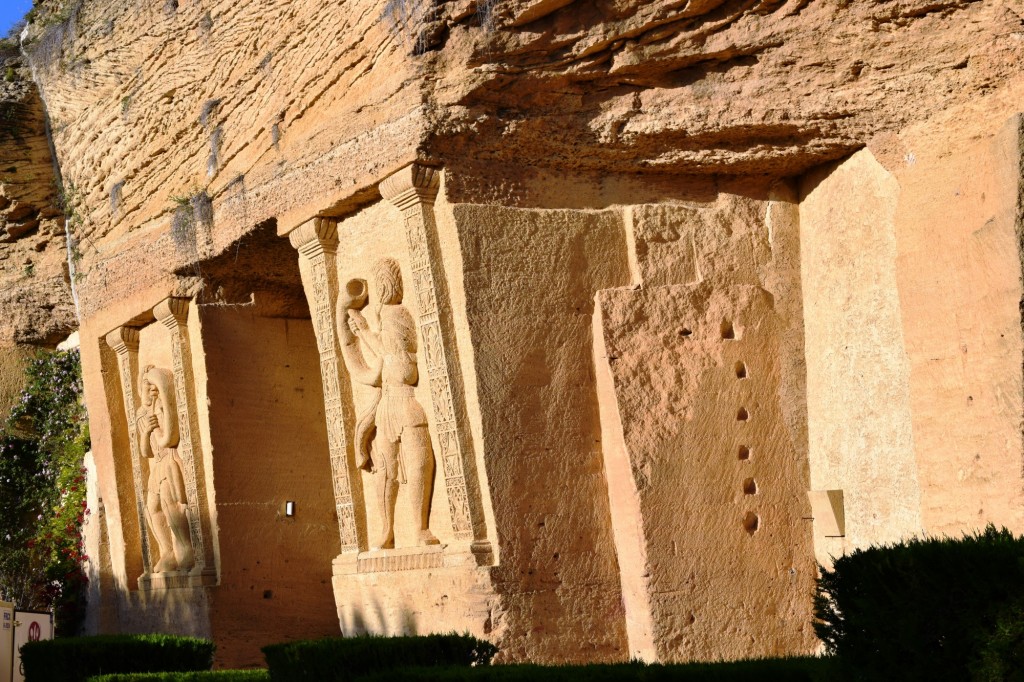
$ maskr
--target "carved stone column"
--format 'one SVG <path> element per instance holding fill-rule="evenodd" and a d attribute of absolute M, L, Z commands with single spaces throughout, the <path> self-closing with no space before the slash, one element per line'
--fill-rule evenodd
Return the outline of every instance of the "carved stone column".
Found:
<path fill-rule="evenodd" d="M 453 350 L 447 346 L 446 338 L 451 339 L 450 307 L 433 209 L 440 182 L 438 169 L 412 164 L 384 180 L 379 187 L 382 196 L 400 210 L 404 217 L 419 315 L 419 324 L 435 420 L 436 433 L 454 533 L 457 539 L 474 540 L 474 552 L 487 552 L 486 531 L 475 477 L 467 477 L 466 472 L 476 472 L 465 428 L 464 407 L 461 403 L 461 384 L 457 383 L 459 370 Z"/>
<path fill-rule="evenodd" d="M 337 249 L 337 220 L 317 216 L 289 233 L 290 244 L 298 251 L 301 276 L 311 315 L 321 363 L 321 370 L 334 494 L 338 519 L 342 554 L 356 553 L 367 548 L 365 519 L 360 478 L 355 468 L 354 457 L 349 454 L 353 448 L 346 433 L 346 424 L 350 407 L 342 397 L 342 386 L 348 386 L 344 365 L 340 360 L 340 350 L 334 319 L 334 307 L 338 294 L 336 259 Z"/>
<path fill-rule="evenodd" d="M 179 442 L 177 451 L 182 463 L 186 492 L 186 501 L 190 534 L 195 554 L 195 563 L 191 575 L 214 574 L 212 534 L 209 524 L 209 510 L 201 443 L 199 439 L 198 416 L 194 388 L 194 376 L 187 320 L 190 299 L 170 297 L 153 308 L 154 317 L 171 332 L 172 363 L 179 425 Z"/>
<path fill-rule="evenodd" d="M 133 482 L 138 516 L 143 572 L 145 576 L 152 572 L 152 561 L 149 549 L 149 531 L 146 520 L 145 479 L 148 472 L 143 470 L 145 464 L 140 453 L 136 420 L 138 407 L 136 395 L 136 382 L 138 375 L 139 328 L 122 326 L 107 334 L 106 342 L 115 352 L 117 356 L 125 414 L 127 421 Z"/>

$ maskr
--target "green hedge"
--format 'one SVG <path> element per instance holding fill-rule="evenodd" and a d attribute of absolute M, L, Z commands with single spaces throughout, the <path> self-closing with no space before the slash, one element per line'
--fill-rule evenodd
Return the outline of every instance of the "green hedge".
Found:
<path fill-rule="evenodd" d="M 670 665 L 647 665 L 639 663 L 575 666 L 506 665 L 477 667 L 407 668 L 368 675 L 358 678 L 358 682 L 388 682 L 392 680 L 407 682 L 564 682 L 752 682 L 756 681 L 789 682 L 828 682 L 834 679 L 831 659 L 799 658 L 738 661 L 727 663 L 701 663 Z"/>
<path fill-rule="evenodd" d="M 22 647 L 21 652 L 27 682 L 83 682 L 92 676 L 117 673 L 208 670 L 212 666 L 214 646 L 209 640 L 165 635 L 151 634 L 147 635 L 107 635 L 91 637 L 74 637 L 27 643 Z"/>
<path fill-rule="evenodd" d="M 268 682 L 270 679 L 268 671 L 260 669 L 258 670 L 230 670 L 185 672 L 143 673 L 126 673 L 97 676 L 89 678 L 88 682 Z"/>
<path fill-rule="evenodd" d="M 324 682 L 353 680 L 366 673 L 390 670 L 398 667 L 421 666 L 466 666 L 487 664 L 498 650 L 491 643 L 466 635 L 431 635 L 415 637 L 383 637 L 365 636 L 349 638 L 330 638 L 271 645 L 263 648 L 273 682 Z"/>
<path fill-rule="evenodd" d="M 1013 632 L 1013 613 L 1006 614 L 1008 605 L 1021 603 L 1024 593 L 1024 539 L 990 526 L 983 533 L 958 539 L 926 539 L 857 551 L 836 560 L 833 570 L 822 570 L 815 599 L 816 631 L 830 652 L 838 655 L 848 676 L 854 679 L 969 680 L 974 671 L 998 669 L 1000 656 L 1010 655 L 1014 639 L 1021 639 L 1020 624 Z M 999 634 L 1010 643 L 1000 643 Z"/>

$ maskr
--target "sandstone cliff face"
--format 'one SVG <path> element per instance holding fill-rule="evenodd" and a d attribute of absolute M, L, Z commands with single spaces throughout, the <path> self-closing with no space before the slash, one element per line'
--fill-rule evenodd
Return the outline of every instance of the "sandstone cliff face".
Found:
<path fill-rule="evenodd" d="M 959 104 L 969 102 L 1018 77 L 1016 66 L 1024 53 L 1021 3 L 914 0 L 895 2 L 809 2 L 801 0 L 612 1 L 499 1 L 483 30 L 460 25 L 441 54 L 447 58 L 434 94 L 437 142 L 449 157 L 472 146 L 474 159 L 601 171 L 794 175 L 822 162 L 848 155 L 882 132 L 897 130 Z"/>
<path fill-rule="evenodd" d="M 53 0 L 30 45 L 50 108 L 62 170 L 82 195 L 83 305 L 86 316 L 105 302 L 121 262 L 132 262 L 136 280 L 172 271 L 207 251 L 218 251 L 267 218 L 276 217 L 284 231 L 303 218 L 297 207 L 311 203 L 339 212 L 373 197 L 372 181 L 418 156 L 462 170 L 450 191 L 478 192 L 471 177 L 481 175 L 495 200 L 516 203 L 515 184 L 546 170 L 611 176 L 643 173 L 796 175 L 938 113 L 1019 89 L 1024 30 L 1019 2 L 728 2 L 532 0 L 428 2 L 359 0 L 327 5 L 312 0 L 241 3 L 224 1 Z M 179 202 L 202 192 L 211 198 L 216 227 L 212 235 L 174 239 L 169 226 Z"/>
<path fill-rule="evenodd" d="M 58 193 L 53 161 L 46 135 L 44 107 L 27 67 L 10 44 L 0 48 L 0 198 L 0 308 L 4 313 L 0 322 L 0 347 L 15 344 L 54 345 L 68 335 L 77 325 L 65 264 L 67 256 L 64 235 L 64 217 L 58 207 Z"/>

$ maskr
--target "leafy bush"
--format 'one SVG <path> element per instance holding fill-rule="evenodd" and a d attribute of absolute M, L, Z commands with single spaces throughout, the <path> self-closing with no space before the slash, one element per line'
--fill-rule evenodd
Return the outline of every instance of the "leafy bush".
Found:
<path fill-rule="evenodd" d="M 271 645 L 263 648 L 270 671 L 271 679 L 275 682 L 353 680 L 369 672 L 384 671 L 406 666 L 471 666 L 487 664 L 498 650 L 491 643 L 466 635 L 432 635 L 413 637 L 382 637 L 366 636 L 350 638 L 330 638 Z"/>
<path fill-rule="evenodd" d="M 996 648 L 1000 645 L 991 639 L 1006 604 L 1019 603 L 1024 596 L 1024 539 L 990 526 L 982 533 L 960 539 L 926 539 L 857 551 L 836 560 L 834 570 L 822 570 L 815 598 L 815 629 L 829 652 L 839 655 L 845 670 L 856 679 L 945 680 L 969 680 L 969 669 L 987 643 Z"/>
<path fill-rule="evenodd" d="M 152 634 L 148 635 L 106 635 L 91 637 L 73 637 L 27 643 L 20 649 L 27 682 L 83 682 L 92 676 L 116 673 L 210 670 L 213 660 L 214 644 L 208 640 L 167 635 Z"/>
<path fill-rule="evenodd" d="M 0 508 L 0 589 L 6 598 L 29 610 L 54 610 L 57 635 L 74 634 L 84 616 L 86 580 L 82 565 L 87 558 L 83 552 L 82 527 L 87 513 L 83 458 L 90 445 L 85 412 L 80 400 L 82 385 L 78 351 L 37 354 L 27 368 L 27 385 L 0 431 L 0 496 L 5 502 Z"/>
<path fill-rule="evenodd" d="M 1017 600 L 1003 609 L 992 630 L 980 645 L 977 658 L 973 663 L 971 679 L 977 682 L 1024 682 L 1024 601 Z"/>
<path fill-rule="evenodd" d="M 258 670 L 229 670 L 184 672 L 144 673 L 134 673 L 103 675 L 89 678 L 88 682 L 266 682 L 270 680 L 267 670 L 260 669 Z"/>
<path fill-rule="evenodd" d="M 467 668 L 461 667 L 405 668 L 358 677 L 359 682 L 389 682 L 396 679 L 405 682 L 571 682 L 577 681 L 596 682 L 748 682 L 758 681 L 787 682 L 827 682 L 833 679 L 831 671 L 832 660 L 827 659 L 801 658 L 738 661 L 726 663 L 700 663 L 669 665 L 647 665 L 640 663 L 573 666 L 505 665 Z"/>

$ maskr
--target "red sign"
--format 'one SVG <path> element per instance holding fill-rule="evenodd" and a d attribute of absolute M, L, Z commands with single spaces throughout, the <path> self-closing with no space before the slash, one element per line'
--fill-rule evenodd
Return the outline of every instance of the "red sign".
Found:
<path fill-rule="evenodd" d="M 41 630 L 40 625 L 36 622 L 31 622 L 29 626 L 28 635 L 28 641 L 39 641 L 41 636 Z"/>

